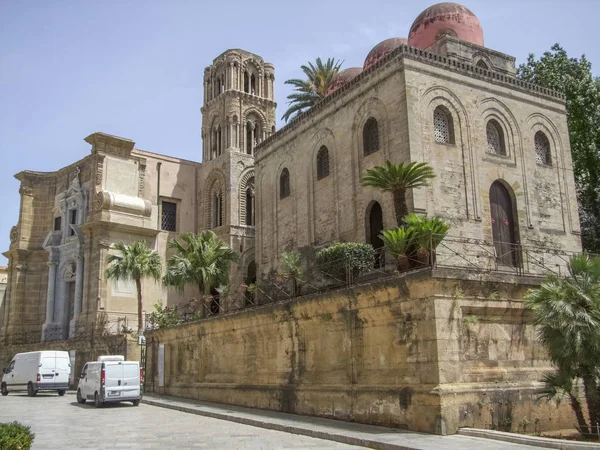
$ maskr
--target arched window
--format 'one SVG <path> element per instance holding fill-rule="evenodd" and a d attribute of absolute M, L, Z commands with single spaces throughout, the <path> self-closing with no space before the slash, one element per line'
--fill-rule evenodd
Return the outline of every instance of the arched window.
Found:
<path fill-rule="evenodd" d="M 496 120 L 492 119 L 488 121 L 486 128 L 487 140 L 487 152 L 492 154 L 499 155 L 506 155 L 506 151 L 505 142 L 504 138 L 503 131 L 499 123 Z"/>
<path fill-rule="evenodd" d="M 273 135 L 276 131 L 275 125 L 274 124 L 271 128 L 271 132 Z"/>
<path fill-rule="evenodd" d="M 280 198 L 282 199 L 288 197 L 290 194 L 290 176 L 289 172 L 287 168 L 284 168 L 280 176 Z"/>
<path fill-rule="evenodd" d="M 476 67 L 487 70 L 489 70 L 489 68 L 487 64 L 486 64 L 484 60 L 480 60 L 476 63 Z"/>
<path fill-rule="evenodd" d="M 384 262 L 382 258 L 384 253 L 380 251 L 384 245 L 380 235 L 383 230 L 383 215 L 381 206 L 378 202 L 374 201 L 367 210 L 367 219 L 366 223 L 367 227 L 367 241 L 378 251 L 375 264 L 375 268 L 379 268 L 384 266 Z"/>
<path fill-rule="evenodd" d="M 434 111 L 434 133 L 436 142 L 442 144 L 454 144 L 454 133 L 452 116 L 446 107 L 439 105 Z"/>
<path fill-rule="evenodd" d="M 253 134 L 254 126 L 251 122 L 247 122 L 246 127 L 246 153 L 251 155 L 253 152 Z"/>
<path fill-rule="evenodd" d="M 329 175 L 329 155 L 327 146 L 322 146 L 319 150 L 317 156 L 317 180 L 321 180 Z"/>
<path fill-rule="evenodd" d="M 364 126 L 363 131 L 363 147 L 364 155 L 366 156 L 376 152 L 379 150 L 379 138 L 378 123 L 375 118 L 371 117 L 367 121 Z"/>
<path fill-rule="evenodd" d="M 215 228 L 223 225 L 223 217 L 222 204 L 223 204 L 221 191 L 216 191 L 213 197 L 212 218 L 212 227 Z"/>
<path fill-rule="evenodd" d="M 245 224 L 249 226 L 255 226 L 255 206 L 255 197 L 254 193 L 255 191 L 254 180 L 254 176 L 248 180 L 247 185 L 245 192 Z"/>
<path fill-rule="evenodd" d="M 248 72 L 245 71 L 244 74 L 244 92 L 249 93 L 250 93 L 250 81 L 249 77 Z"/>
<path fill-rule="evenodd" d="M 551 159 L 550 144 L 548 139 L 546 135 L 542 131 L 538 131 L 535 135 L 534 142 L 535 142 L 536 162 L 543 165 L 552 165 Z"/>
<path fill-rule="evenodd" d="M 254 74 L 252 74 L 250 80 L 251 87 L 251 91 L 252 95 L 256 95 L 256 78 Z"/>

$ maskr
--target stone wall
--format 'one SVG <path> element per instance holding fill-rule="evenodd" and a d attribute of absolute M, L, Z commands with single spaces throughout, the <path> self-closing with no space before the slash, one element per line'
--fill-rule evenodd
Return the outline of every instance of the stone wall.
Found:
<path fill-rule="evenodd" d="M 450 434 L 463 426 L 517 427 L 524 418 L 547 428 L 571 428 L 574 424 L 569 406 L 534 401 L 542 374 L 550 368 L 536 339 L 530 312 L 523 308 L 522 297 L 528 287 L 537 285 L 540 279 L 485 276 L 458 271 L 425 270 L 389 280 L 263 306 L 164 330 L 158 330 L 148 335 L 147 389 L 168 395 L 296 413 L 398 427 L 433 433 Z M 159 389 L 157 359 L 159 344 L 165 345 L 165 385 Z"/>

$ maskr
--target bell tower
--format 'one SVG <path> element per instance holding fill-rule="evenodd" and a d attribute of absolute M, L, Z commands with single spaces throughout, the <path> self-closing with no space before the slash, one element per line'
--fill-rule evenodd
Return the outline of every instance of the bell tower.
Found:
<path fill-rule="evenodd" d="M 202 108 L 202 164 L 199 170 L 198 182 L 199 230 L 211 229 L 239 255 L 239 264 L 233 267 L 230 278 L 232 290 L 244 282 L 253 282 L 256 270 L 254 260 L 254 148 L 263 140 L 275 132 L 276 121 L 274 91 L 274 66 L 255 54 L 239 49 L 230 49 L 218 56 L 204 71 L 204 100 Z"/>

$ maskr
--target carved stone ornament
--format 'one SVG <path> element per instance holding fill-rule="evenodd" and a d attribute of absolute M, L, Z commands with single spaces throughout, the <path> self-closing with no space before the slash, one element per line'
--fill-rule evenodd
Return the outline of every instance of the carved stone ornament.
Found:
<path fill-rule="evenodd" d="M 32 196 L 33 194 L 33 189 L 31 186 L 27 186 L 21 185 L 19 192 L 20 194 L 28 196 Z"/>
<path fill-rule="evenodd" d="M 64 279 L 67 281 L 73 280 L 75 276 L 75 269 L 74 264 L 68 264 L 65 269 L 64 275 Z"/>
<path fill-rule="evenodd" d="M 95 204 L 96 210 L 98 210 L 99 211 L 103 209 L 105 200 L 105 196 L 103 192 L 101 191 L 96 194 L 96 199 Z"/>
<path fill-rule="evenodd" d="M 19 236 L 18 230 L 17 226 L 13 226 L 11 229 L 10 234 L 10 242 L 12 243 L 16 242 Z"/>

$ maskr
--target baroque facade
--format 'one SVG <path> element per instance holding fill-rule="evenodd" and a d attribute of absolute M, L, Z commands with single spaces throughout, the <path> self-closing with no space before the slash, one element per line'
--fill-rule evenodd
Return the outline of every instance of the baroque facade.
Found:
<path fill-rule="evenodd" d="M 8 287 L 1 329 L 5 342 L 34 342 L 75 338 L 101 316 L 120 327 L 133 328 L 137 309 L 134 283 L 105 280 L 106 259 L 115 243 L 144 239 L 161 255 L 164 264 L 169 255 L 167 243 L 181 232 L 197 232 L 210 228 L 239 254 L 240 260 L 231 273 L 231 285 L 255 281 L 254 246 L 254 147 L 275 130 L 274 67 L 255 54 L 233 49 L 220 55 L 205 71 L 205 93 L 202 111 L 203 163 L 198 163 L 136 149 L 132 140 L 96 132 L 85 139 L 91 146 L 90 155 L 55 172 L 23 171 L 15 176 L 21 183 L 20 216 L 10 235 L 10 249 L 3 254 L 8 258 Z M 183 293 L 148 281 L 143 283 L 144 311 L 150 312 L 157 301 L 162 300 L 165 305 L 177 305 L 199 296 L 196 290 L 186 288 Z"/>

